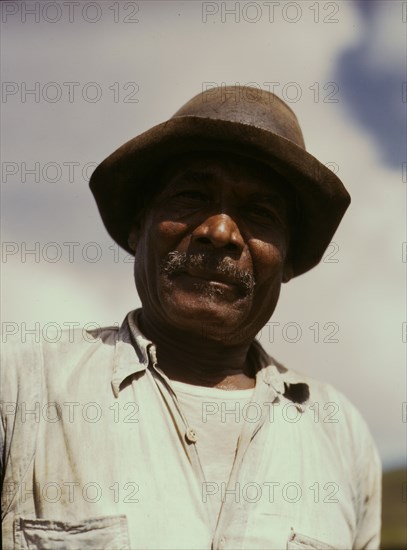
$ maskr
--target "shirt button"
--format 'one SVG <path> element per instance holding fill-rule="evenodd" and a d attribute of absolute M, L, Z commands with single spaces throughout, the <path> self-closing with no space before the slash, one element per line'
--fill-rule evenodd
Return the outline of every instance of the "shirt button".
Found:
<path fill-rule="evenodd" d="M 192 428 L 188 428 L 186 434 L 186 438 L 189 442 L 194 443 L 197 441 L 197 435 L 196 430 Z"/>
<path fill-rule="evenodd" d="M 222 536 L 219 540 L 219 550 L 223 550 L 225 547 L 225 545 L 226 541 L 224 537 Z"/>

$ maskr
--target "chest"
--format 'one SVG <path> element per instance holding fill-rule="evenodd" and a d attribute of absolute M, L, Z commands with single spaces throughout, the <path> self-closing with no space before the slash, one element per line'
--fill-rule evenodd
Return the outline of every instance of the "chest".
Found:
<path fill-rule="evenodd" d="M 346 457 L 339 447 L 335 432 L 311 415 L 284 414 L 281 404 L 260 403 L 241 411 L 240 425 L 249 434 L 242 450 L 242 437 L 238 442 L 230 478 L 224 481 L 207 479 L 202 468 L 199 446 L 191 437 L 191 428 L 181 406 L 169 396 L 165 399 L 158 388 L 150 385 L 142 388 L 129 385 L 118 398 L 94 401 L 78 401 L 79 405 L 63 412 L 58 421 L 41 421 L 33 475 L 35 480 L 34 495 L 37 516 L 65 521 L 103 516 L 126 516 L 128 523 L 129 539 L 133 548 L 208 548 L 212 547 L 227 548 L 311 548 L 315 538 L 318 547 L 351 548 L 356 522 L 354 494 Z M 228 422 L 212 430 L 213 437 L 228 439 Z M 220 515 L 214 522 L 211 516 L 213 498 L 220 502 Z M 260 429 L 254 430 L 257 421 L 256 410 L 264 416 Z M 205 423 L 200 423 L 198 437 L 205 428 Z"/>

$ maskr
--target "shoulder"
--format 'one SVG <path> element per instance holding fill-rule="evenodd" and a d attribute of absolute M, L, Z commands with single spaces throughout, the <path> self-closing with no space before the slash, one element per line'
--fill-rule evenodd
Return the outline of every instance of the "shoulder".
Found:
<path fill-rule="evenodd" d="M 303 373 L 286 367 L 268 355 L 269 363 L 274 367 L 279 386 L 282 390 L 283 401 L 287 407 L 296 404 L 302 411 L 308 422 L 309 428 L 316 434 L 329 440 L 332 447 L 339 450 L 344 463 L 352 464 L 363 469 L 370 460 L 376 469 L 381 468 L 378 452 L 369 427 L 358 408 L 346 395 L 329 383 L 314 378 Z"/>
<path fill-rule="evenodd" d="M 290 396 L 290 392 L 294 392 L 295 386 L 302 386 L 304 389 L 303 394 L 306 408 L 322 409 L 328 409 L 330 406 L 338 412 L 335 415 L 338 423 L 342 424 L 344 428 L 351 430 L 351 431 L 360 429 L 364 432 L 369 432 L 367 424 L 357 407 L 347 396 L 331 384 L 327 382 L 314 378 L 302 372 L 288 368 L 269 356 L 270 363 L 275 366 L 279 376 L 284 384 L 285 394 Z"/>
<path fill-rule="evenodd" d="M 315 425 L 316 430 L 330 441 L 333 447 L 337 449 L 341 461 L 346 468 L 355 475 L 355 483 L 359 484 L 370 483 L 372 477 L 380 478 L 381 474 L 381 462 L 377 447 L 367 422 L 356 405 L 343 393 L 331 384 L 283 367 L 286 371 L 281 374 L 287 386 L 298 383 L 307 385 L 309 390 L 309 396 L 304 408 L 304 412 Z"/>
<path fill-rule="evenodd" d="M 321 419 L 326 420 L 325 424 L 337 424 L 341 431 L 347 433 L 356 440 L 360 440 L 361 437 L 367 438 L 371 437 L 368 425 L 358 408 L 346 395 L 331 384 L 314 378 L 299 372 L 287 369 L 287 373 L 285 379 L 291 384 L 300 382 L 306 384 L 309 389 L 309 397 L 307 407 L 312 410 L 319 412 Z"/>
<path fill-rule="evenodd" d="M 4 335 L 1 347 L 1 376 L 2 398 L 3 402 L 24 400 L 29 395 L 38 394 L 44 378 L 51 376 L 57 377 L 68 372 L 80 363 L 86 365 L 86 358 L 102 353 L 113 355 L 119 327 L 97 327 L 93 326 L 88 328 L 75 327 L 71 325 L 63 330 L 57 327 L 44 333 L 34 331 L 9 335 Z"/>
<path fill-rule="evenodd" d="M 382 465 L 377 447 L 368 425 L 359 410 L 347 396 L 330 384 L 278 365 L 280 373 L 288 387 L 292 384 L 307 384 L 309 392 L 309 396 L 303 412 L 308 418 L 308 425 L 312 432 L 312 442 L 321 449 L 330 449 L 326 456 L 337 462 L 347 481 L 356 512 L 356 527 L 357 533 L 354 548 L 375 548 L 379 546 L 381 515 L 381 491 Z"/>

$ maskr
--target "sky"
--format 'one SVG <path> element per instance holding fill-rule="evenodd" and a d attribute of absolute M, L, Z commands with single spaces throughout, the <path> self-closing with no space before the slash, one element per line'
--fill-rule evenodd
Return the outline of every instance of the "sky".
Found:
<path fill-rule="evenodd" d="M 140 305 L 132 277 L 132 260 L 108 237 L 87 184 L 94 167 L 124 142 L 172 116 L 187 100 L 207 87 L 225 84 L 249 85 L 271 90 L 287 102 L 299 118 L 308 151 L 338 174 L 353 200 L 320 265 L 283 286 L 277 310 L 258 336 L 268 352 L 286 366 L 335 385 L 359 408 L 369 425 L 386 468 L 402 464 L 407 451 L 406 424 L 403 419 L 406 403 L 406 159 L 406 2 L 307 2 L 112 2 L 1 2 L 1 142 L 2 324 L 3 342 L 14 332 L 24 338 L 30 329 L 48 339 L 73 323 L 87 328 L 121 323 L 127 312 Z"/>

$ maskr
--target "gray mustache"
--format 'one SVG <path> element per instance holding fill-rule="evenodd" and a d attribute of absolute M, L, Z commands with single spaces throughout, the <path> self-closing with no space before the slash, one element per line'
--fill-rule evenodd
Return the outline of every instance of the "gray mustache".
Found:
<path fill-rule="evenodd" d="M 212 255 L 200 253 L 194 254 L 187 254 L 176 251 L 170 253 L 161 261 L 160 268 L 160 273 L 165 274 L 169 276 L 178 274 L 183 272 L 190 268 L 197 268 L 203 270 L 210 269 L 221 275 L 231 278 L 248 294 L 252 294 L 255 286 L 255 281 L 253 276 L 250 271 L 238 269 L 230 258 L 225 258 L 215 261 Z"/>

